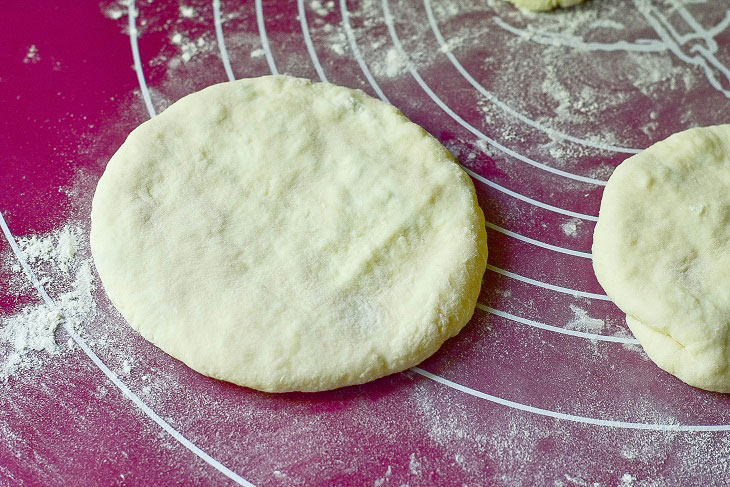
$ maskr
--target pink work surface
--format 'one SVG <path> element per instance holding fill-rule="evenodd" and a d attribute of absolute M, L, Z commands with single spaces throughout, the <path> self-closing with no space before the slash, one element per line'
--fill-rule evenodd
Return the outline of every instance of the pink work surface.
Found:
<path fill-rule="evenodd" d="M 589 251 L 603 187 L 614 166 L 638 150 L 687 127 L 730 121 L 730 18 L 727 1 L 594 0 L 580 9 L 536 16 L 496 0 L 187 1 L 183 2 L 120 2 L 16 2 L 4 6 L 0 56 L 0 210 L 8 226 L 0 244 L 5 261 L 19 259 L 9 246 L 12 238 L 48 233 L 71 222 L 88 231 L 91 196 L 107 162 L 131 129 L 186 94 L 229 79 L 283 73 L 354 87 L 389 101 L 443 142 L 471 173 L 489 226 L 489 264 L 475 316 L 463 331 L 418 368 L 363 385 L 322 393 L 265 394 L 204 377 L 146 342 L 120 319 L 98 284 L 95 296 L 98 312 L 76 330 L 74 350 L 46 358 L 0 383 L 0 485 L 406 485 L 726 485 L 730 476 L 730 398 L 687 386 L 650 362 L 595 279 Z M 2 289 L 3 317 L 41 300 L 35 286 L 22 295 Z M 29 279 L 23 270 L 5 263 L 2 280 Z M 68 342 L 69 331 L 59 327 L 55 340 Z M 52 300 L 54 282 L 43 282 Z"/>

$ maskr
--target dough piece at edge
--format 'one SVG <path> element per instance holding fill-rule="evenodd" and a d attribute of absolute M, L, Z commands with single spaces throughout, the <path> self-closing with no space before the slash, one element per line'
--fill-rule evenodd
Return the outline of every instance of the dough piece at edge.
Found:
<path fill-rule="evenodd" d="M 599 219 L 594 232 L 593 251 L 595 274 L 606 292 L 622 311 L 628 315 L 627 322 L 651 358 L 663 369 L 696 387 L 721 392 L 730 392 L 730 256 L 728 245 L 730 213 L 730 124 L 688 130 L 673 135 L 625 161 L 614 171 L 604 191 Z"/>

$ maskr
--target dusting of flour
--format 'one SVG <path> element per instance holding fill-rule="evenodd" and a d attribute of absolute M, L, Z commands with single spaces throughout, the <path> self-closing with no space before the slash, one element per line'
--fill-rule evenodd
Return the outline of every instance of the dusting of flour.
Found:
<path fill-rule="evenodd" d="M 603 319 L 591 317 L 586 310 L 572 304 L 570 304 L 570 308 L 574 315 L 573 320 L 572 318 L 566 326 L 566 329 L 590 333 L 599 334 L 605 329 L 605 322 Z"/>
<path fill-rule="evenodd" d="M 93 317 L 96 307 L 92 294 L 95 288 L 90 259 L 79 252 L 83 233 L 79 226 L 69 224 L 46 235 L 18 238 L 18 244 L 28 264 L 32 266 L 40 282 L 53 297 L 56 306 L 50 306 L 42 301 L 24 307 L 14 314 L 0 317 L 0 381 L 4 382 L 19 372 L 37 366 L 50 357 L 60 355 L 74 348 L 71 340 L 60 343 L 60 325 L 76 331 L 84 321 Z M 14 262 L 9 266 L 17 272 L 21 271 L 20 266 Z M 4 259 L 15 259 L 14 254 L 7 254 Z"/>

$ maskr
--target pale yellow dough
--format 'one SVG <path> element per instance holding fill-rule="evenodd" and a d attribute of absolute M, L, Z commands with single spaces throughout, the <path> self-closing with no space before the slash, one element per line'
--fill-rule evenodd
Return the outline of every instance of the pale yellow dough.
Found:
<path fill-rule="evenodd" d="M 266 391 L 316 391 L 361 383 L 414 366 L 435 352 L 445 340 L 457 334 L 472 316 L 486 264 L 487 252 L 483 214 L 477 205 L 473 183 L 442 145 L 393 107 L 354 90 L 281 76 L 272 76 L 215 85 L 186 97 L 133 131 L 109 163 L 93 198 L 91 244 L 95 263 L 109 297 L 129 323 L 152 343 L 205 375 Z"/>
<path fill-rule="evenodd" d="M 627 323 L 650 357 L 658 366 L 694 386 L 714 391 L 730 392 L 730 124 L 712 127 L 691 129 L 674 135 L 623 162 L 610 178 L 604 192 L 593 244 L 593 256 L 596 275 L 609 296 L 627 315 Z"/>
<path fill-rule="evenodd" d="M 562 7 L 570 7 L 582 3 L 584 0 L 509 0 L 514 4 L 519 7 L 534 11 L 547 11 Z"/>

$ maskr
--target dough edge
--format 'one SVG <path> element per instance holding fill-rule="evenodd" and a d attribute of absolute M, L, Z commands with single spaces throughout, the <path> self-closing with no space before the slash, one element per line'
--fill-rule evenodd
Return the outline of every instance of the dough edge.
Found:
<path fill-rule="evenodd" d="M 676 377 L 689 385 L 705 390 L 722 393 L 730 393 L 730 369 L 722 356 L 712 346 L 692 345 L 686 346 L 669 335 L 660 331 L 655 327 L 645 323 L 630 315 L 626 315 L 626 322 L 633 335 L 637 338 L 650 359 L 661 369 Z"/>

